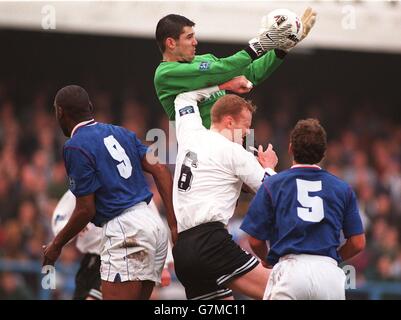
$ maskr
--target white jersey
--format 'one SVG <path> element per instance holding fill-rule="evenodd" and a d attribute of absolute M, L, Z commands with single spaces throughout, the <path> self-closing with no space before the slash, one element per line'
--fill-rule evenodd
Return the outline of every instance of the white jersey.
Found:
<path fill-rule="evenodd" d="M 179 232 L 207 222 L 219 221 L 226 225 L 234 212 L 237 200 L 240 194 L 243 182 L 256 192 L 262 183 L 266 172 L 258 162 L 252 153 L 248 152 L 240 145 L 229 140 L 221 134 L 203 127 L 197 103 L 202 98 L 207 98 L 213 93 L 219 90 L 217 86 L 197 91 L 184 93 L 177 96 L 175 104 L 176 133 L 178 144 L 178 151 L 174 178 L 173 201 Z M 274 171 L 270 169 L 269 174 L 274 174 Z"/>
<path fill-rule="evenodd" d="M 64 228 L 71 216 L 74 210 L 76 203 L 76 198 L 69 189 L 63 196 L 60 200 L 55 209 L 53 214 L 52 221 L 52 229 L 55 236 Z M 76 242 L 76 246 L 80 252 L 85 253 L 100 254 L 100 247 L 102 235 L 102 228 L 96 227 L 93 223 L 88 223 L 88 225 L 78 234 Z"/>

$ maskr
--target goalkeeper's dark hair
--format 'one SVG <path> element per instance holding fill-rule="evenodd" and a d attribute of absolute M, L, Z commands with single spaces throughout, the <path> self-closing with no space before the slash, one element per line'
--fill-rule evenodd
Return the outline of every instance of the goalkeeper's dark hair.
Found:
<path fill-rule="evenodd" d="M 211 110 L 211 117 L 212 123 L 220 123 L 224 116 L 231 116 L 236 119 L 244 109 L 249 110 L 253 114 L 256 110 L 256 106 L 252 104 L 252 102 L 234 94 L 227 94 L 217 100 L 214 104 Z"/>
<path fill-rule="evenodd" d="M 78 122 L 93 119 L 93 107 L 88 94 L 85 89 L 77 85 L 69 85 L 60 89 L 57 93 L 54 100 L 55 105 L 61 107 L 66 114 L 73 120 Z"/>
<path fill-rule="evenodd" d="M 183 31 L 183 28 L 187 26 L 191 27 L 196 26 L 194 22 L 183 16 L 175 14 L 170 14 L 160 19 L 157 25 L 155 35 L 158 46 L 162 54 L 163 54 L 166 48 L 165 45 L 165 40 L 170 37 L 178 41 L 180 35 Z"/>
<path fill-rule="evenodd" d="M 298 121 L 290 135 L 291 148 L 295 161 L 299 164 L 317 164 L 323 159 L 327 146 L 327 135 L 325 129 L 320 124 L 318 120 L 310 118 L 311 119 L 302 120 Z"/>

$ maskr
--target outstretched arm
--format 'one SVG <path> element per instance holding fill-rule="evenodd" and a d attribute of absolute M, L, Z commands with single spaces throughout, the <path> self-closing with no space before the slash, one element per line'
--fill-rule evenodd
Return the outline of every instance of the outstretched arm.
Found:
<path fill-rule="evenodd" d="M 166 80 L 174 82 L 183 78 L 194 77 L 193 81 L 184 81 L 182 84 L 184 91 L 191 91 L 190 87 L 192 83 L 196 85 L 195 89 L 219 84 L 242 74 L 243 69 L 249 65 L 254 60 L 260 57 L 271 50 L 279 48 L 285 43 L 287 38 L 291 33 L 291 25 L 287 24 L 283 26 L 278 26 L 277 24 L 273 24 L 261 32 L 254 38 L 250 40 L 248 46 L 244 49 L 231 56 L 226 58 L 218 59 L 212 55 L 199 56 L 194 62 L 188 63 L 182 63 L 178 62 L 162 65 L 156 70 L 155 81 L 156 89 L 162 84 L 160 80 Z M 172 86 L 169 82 L 170 88 Z"/>
<path fill-rule="evenodd" d="M 199 111 L 198 103 L 209 98 L 212 94 L 221 90 L 228 90 L 240 94 L 249 92 L 252 88 L 252 84 L 243 76 L 239 76 L 217 86 L 210 87 L 192 91 L 182 93 L 177 96 L 174 101 L 176 125 L 176 134 L 179 144 L 183 139 L 188 138 L 189 131 L 204 130 L 204 129 Z"/>
<path fill-rule="evenodd" d="M 249 66 L 247 66 L 243 73 L 245 77 L 249 79 L 255 86 L 259 84 L 272 75 L 275 70 L 281 65 L 286 54 L 284 51 L 278 50 L 272 50 L 258 59 L 253 61 Z"/>

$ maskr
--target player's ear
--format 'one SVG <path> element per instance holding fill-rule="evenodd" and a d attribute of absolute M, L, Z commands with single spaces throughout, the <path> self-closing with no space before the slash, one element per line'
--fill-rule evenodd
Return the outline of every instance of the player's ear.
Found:
<path fill-rule="evenodd" d="M 170 37 L 168 37 L 165 41 L 165 47 L 171 50 L 174 50 L 176 46 L 176 40 L 174 38 Z"/>
<path fill-rule="evenodd" d="M 234 120 L 232 116 L 227 115 L 227 116 L 224 117 L 225 124 L 225 128 L 226 127 L 230 129 L 234 126 Z"/>
<path fill-rule="evenodd" d="M 63 116 L 63 109 L 59 106 L 55 104 L 54 105 L 56 114 L 56 118 L 59 119 L 61 119 Z"/>
<path fill-rule="evenodd" d="M 93 105 L 91 101 L 89 101 L 89 109 L 91 113 L 93 113 L 94 109 Z"/>
<path fill-rule="evenodd" d="M 289 155 L 293 156 L 292 143 L 289 143 L 288 151 Z"/>

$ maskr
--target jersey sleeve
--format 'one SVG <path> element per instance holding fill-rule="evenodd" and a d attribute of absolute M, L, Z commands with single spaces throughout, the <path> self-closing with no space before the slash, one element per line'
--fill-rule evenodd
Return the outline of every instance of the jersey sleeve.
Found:
<path fill-rule="evenodd" d="M 174 103 L 175 107 L 176 129 L 176 135 L 178 143 L 182 142 L 182 140 L 192 132 L 200 130 L 207 130 L 203 126 L 201 116 L 199 111 L 198 102 L 209 97 L 212 93 L 219 91 L 219 89 L 216 85 L 215 87 L 206 88 L 195 91 L 188 92 L 180 94 L 177 96 Z"/>
<path fill-rule="evenodd" d="M 270 240 L 272 233 L 272 229 L 274 226 L 274 215 L 271 195 L 270 195 L 265 182 L 259 189 L 255 196 L 250 205 L 247 213 L 240 227 L 242 230 L 251 236 L 259 240 Z"/>
<path fill-rule="evenodd" d="M 173 120 L 175 115 L 174 108 L 174 102 L 175 96 L 181 93 L 221 84 L 237 76 L 242 75 L 245 68 L 252 62 L 252 58 L 244 49 L 231 56 L 219 59 L 210 54 L 202 56 L 194 62 L 188 63 L 182 63 L 174 62 L 159 66 L 156 71 L 154 81 L 156 93 L 169 119 Z"/>
<path fill-rule="evenodd" d="M 349 186 L 348 193 L 348 201 L 345 212 L 344 216 L 343 227 L 343 232 L 346 239 L 352 236 L 364 233 L 362 222 L 360 217 L 359 210 L 355 194 L 353 190 Z"/>
<path fill-rule="evenodd" d="M 70 189 L 73 194 L 77 197 L 85 196 L 93 193 L 102 186 L 97 176 L 96 172 L 95 161 L 88 152 L 78 147 L 66 146 L 64 149 L 64 158 L 66 170 L 67 174 L 69 178 Z"/>
<path fill-rule="evenodd" d="M 271 50 L 261 57 L 255 60 L 246 68 L 244 72 L 244 76 L 255 85 L 257 85 L 262 82 L 272 74 L 281 64 L 284 60 L 277 57 L 275 50 Z"/>
<path fill-rule="evenodd" d="M 252 59 L 245 50 L 242 50 L 231 56 L 223 58 L 217 58 L 213 55 L 210 54 L 202 56 L 198 59 L 190 63 L 178 63 L 172 68 L 166 69 L 165 73 L 162 70 L 158 76 L 162 78 L 168 78 L 168 85 L 174 84 L 177 90 L 190 91 L 223 83 L 241 74 L 243 69 L 251 64 Z"/>
<path fill-rule="evenodd" d="M 235 175 L 237 176 L 248 186 L 256 193 L 259 188 L 264 180 L 266 176 L 270 176 L 276 174 L 273 170 L 268 168 L 264 169 L 259 163 L 253 154 L 245 150 L 242 146 L 238 145 L 234 145 L 231 162 L 232 164 L 232 169 Z"/>

